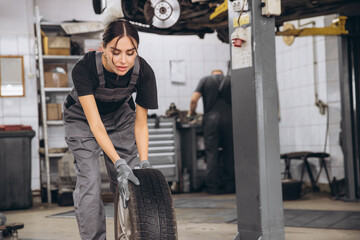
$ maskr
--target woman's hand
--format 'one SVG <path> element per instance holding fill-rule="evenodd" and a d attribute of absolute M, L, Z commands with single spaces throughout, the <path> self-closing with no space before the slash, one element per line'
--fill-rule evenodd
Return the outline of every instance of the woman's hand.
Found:
<path fill-rule="evenodd" d="M 129 167 L 124 159 L 118 159 L 115 163 L 115 167 L 117 171 L 117 177 L 119 193 L 121 197 L 123 203 L 123 207 L 127 209 L 127 203 L 130 198 L 130 193 L 128 187 L 128 179 L 136 185 L 140 185 L 140 183 L 138 179 L 134 174 L 130 167 Z"/>
<path fill-rule="evenodd" d="M 141 169 L 145 169 L 152 168 L 152 167 L 149 161 L 147 160 L 143 160 L 141 161 L 140 162 L 140 167 Z"/>

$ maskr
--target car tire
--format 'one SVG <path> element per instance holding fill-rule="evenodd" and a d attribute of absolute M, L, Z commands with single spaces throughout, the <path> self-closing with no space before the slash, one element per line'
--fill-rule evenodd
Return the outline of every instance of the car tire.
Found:
<path fill-rule="evenodd" d="M 95 13 L 96 14 L 98 15 L 102 13 L 101 2 L 101 0 L 94 0 L 92 1 L 93 3 L 93 9 Z"/>
<path fill-rule="evenodd" d="M 135 175 L 140 181 L 140 185 L 137 186 L 130 182 L 129 183 L 130 199 L 128 203 L 128 207 L 124 209 L 118 193 L 116 193 L 115 202 L 115 222 L 115 240 L 141 240 L 145 239 L 150 240 L 177 240 L 177 230 L 174 207 L 170 190 L 167 182 L 163 174 L 158 169 L 139 169 L 133 171 Z"/>
<path fill-rule="evenodd" d="M 220 28 L 216 29 L 218 39 L 225 43 L 229 43 L 229 31 L 228 27 L 224 28 Z"/>

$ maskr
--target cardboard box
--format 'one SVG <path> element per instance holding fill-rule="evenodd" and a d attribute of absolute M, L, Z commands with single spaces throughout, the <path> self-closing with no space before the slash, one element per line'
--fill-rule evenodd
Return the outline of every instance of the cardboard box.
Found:
<path fill-rule="evenodd" d="M 42 36 L 43 52 L 44 55 L 70 55 L 71 44 L 70 41 L 70 37 L 56 36 L 46 36 L 44 32 L 42 32 Z"/>
<path fill-rule="evenodd" d="M 67 72 L 67 63 L 44 63 L 44 72 L 60 72 L 62 71 Z"/>
<path fill-rule="evenodd" d="M 62 104 L 58 103 L 48 103 L 46 104 L 47 120 L 61 120 L 62 118 Z"/>
<path fill-rule="evenodd" d="M 60 48 L 49 48 L 46 55 L 62 55 L 67 56 L 71 55 L 70 53 L 70 49 Z"/>
<path fill-rule="evenodd" d="M 67 74 L 52 72 L 44 72 L 45 87 L 68 87 L 68 74 L 66 73 Z"/>

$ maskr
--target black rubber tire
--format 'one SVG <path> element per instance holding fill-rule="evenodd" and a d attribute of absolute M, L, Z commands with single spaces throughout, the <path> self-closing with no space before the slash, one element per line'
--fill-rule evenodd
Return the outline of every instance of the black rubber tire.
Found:
<path fill-rule="evenodd" d="M 95 13 L 96 14 L 98 15 L 102 13 L 101 8 L 101 0 L 94 0 L 92 1 L 93 3 L 93 9 Z"/>
<path fill-rule="evenodd" d="M 229 31 L 228 27 L 224 27 L 226 28 L 220 28 L 216 29 L 218 39 L 221 41 L 225 43 L 229 43 L 229 34 L 228 30 Z"/>
<path fill-rule="evenodd" d="M 177 228 L 173 203 L 171 193 L 167 182 L 163 174 L 158 169 L 139 169 L 133 171 L 135 175 L 140 181 L 140 186 L 136 186 L 130 182 L 129 183 L 130 199 L 128 203 L 128 208 L 131 232 L 130 240 L 177 240 Z M 119 204 L 123 204 L 116 193 L 115 208 L 115 239 L 118 240 L 119 238 L 118 228 L 119 224 L 118 214 Z"/>

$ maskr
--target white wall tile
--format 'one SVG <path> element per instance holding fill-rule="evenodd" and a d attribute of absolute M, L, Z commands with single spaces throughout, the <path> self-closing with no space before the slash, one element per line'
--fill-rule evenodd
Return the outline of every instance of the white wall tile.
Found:
<path fill-rule="evenodd" d="M 204 67 L 205 64 L 207 64 L 207 62 L 199 61 L 190 61 L 190 73 L 192 76 L 192 78 L 197 79 L 199 80 L 205 76 Z"/>
<path fill-rule="evenodd" d="M 230 60 L 230 49 L 228 44 L 220 44 L 222 45 L 218 44 L 220 45 L 216 45 L 216 57 L 217 55 L 216 59 L 219 61 L 226 61 Z"/>
<path fill-rule="evenodd" d="M 166 43 L 166 45 L 165 43 L 163 47 L 164 49 L 164 60 L 173 60 L 178 59 L 177 56 L 177 45 L 174 43 Z"/>
<path fill-rule="evenodd" d="M 22 124 L 21 121 L 21 117 L 19 116 L 12 117 L 8 116 L 4 116 L 3 119 L 3 124 L 6 125 L 18 125 Z"/>
<path fill-rule="evenodd" d="M 205 61 L 204 64 L 203 68 L 204 70 L 204 76 L 206 75 L 210 75 L 211 73 L 214 69 L 218 69 L 218 65 L 216 61 Z"/>
<path fill-rule="evenodd" d="M 158 98 L 160 97 L 164 97 L 166 92 L 165 85 L 165 81 L 167 81 L 167 79 L 163 78 L 157 78 L 156 81 Z"/>
<path fill-rule="evenodd" d="M 177 44 L 176 51 L 176 55 L 177 59 L 186 59 L 184 60 L 190 59 L 190 49 L 188 45 L 186 44 L 179 44 L 178 46 Z"/>
<path fill-rule="evenodd" d="M 208 61 L 215 60 L 217 59 L 217 55 L 216 51 L 217 45 L 212 43 L 205 43 L 202 45 L 204 56 L 204 61 Z"/>
<path fill-rule="evenodd" d="M 169 79 L 165 82 L 164 86 L 165 84 L 165 97 L 176 97 L 178 94 L 178 90 L 175 86 L 175 85 L 171 83 L 170 79 Z"/>
<path fill-rule="evenodd" d="M 20 98 L 16 97 L 11 97 L 7 98 L 4 98 L 3 101 L 3 107 L 2 109 L 4 117 L 16 117 L 20 116 Z"/>
<path fill-rule="evenodd" d="M 329 81 L 333 80 L 338 81 L 339 79 L 339 64 L 338 60 L 327 60 L 326 63 L 326 75 L 327 81 Z"/>
<path fill-rule="evenodd" d="M 151 60 L 160 60 L 160 61 L 164 59 L 164 49 L 162 44 L 160 43 L 150 43 L 146 46 L 149 48 L 150 48 L 150 54 Z"/>
<path fill-rule="evenodd" d="M 3 108 L 3 99 L 5 98 L 0 98 L 0 125 L 4 124 L 3 123 L 3 115 L 4 117 Z"/>
<path fill-rule="evenodd" d="M 34 171 L 36 170 L 32 171 L 31 185 L 31 189 L 33 190 L 40 189 L 40 176 L 36 174 L 40 172 L 38 171 Z M 34 162 L 32 162 L 32 169 L 39 169 L 39 164 L 37 164 Z"/>
<path fill-rule="evenodd" d="M 165 78 L 165 68 L 164 70 L 166 63 L 165 61 L 161 61 L 155 60 L 157 61 L 152 61 L 151 66 L 154 71 L 156 78 Z"/>
<path fill-rule="evenodd" d="M 217 67 L 215 68 L 220 69 L 223 71 L 224 75 L 226 75 L 228 71 L 228 64 L 227 60 L 223 60 L 221 61 L 216 61 L 216 65 Z M 231 72 L 231 69 L 230 70 Z"/>
<path fill-rule="evenodd" d="M 327 101 L 328 103 L 335 102 L 340 102 L 340 82 L 338 81 L 328 81 L 327 84 Z"/>
<path fill-rule="evenodd" d="M 331 145 L 330 148 L 330 155 L 332 159 L 332 165 L 335 166 L 344 166 L 343 160 L 344 156 L 340 145 Z"/>
<path fill-rule="evenodd" d="M 284 89 L 283 85 L 284 79 L 284 73 L 282 72 L 277 72 L 276 74 L 276 78 L 278 91 L 280 91 Z"/>
<path fill-rule="evenodd" d="M 335 102 L 327 104 L 329 105 L 329 123 L 332 124 L 336 124 L 340 125 L 341 121 L 341 111 L 340 100 L 339 102 Z"/>
<path fill-rule="evenodd" d="M 325 43 L 324 38 L 319 38 L 321 39 L 317 39 L 316 43 L 317 53 L 317 61 L 324 61 L 326 58 Z"/>
<path fill-rule="evenodd" d="M 330 124 L 329 127 L 329 134 L 328 136 L 329 140 L 329 144 L 332 145 L 339 145 L 340 143 L 340 137 L 341 129 L 339 124 Z"/>
<path fill-rule="evenodd" d="M 3 55 L 18 55 L 17 40 L 17 34 L 7 34 L 9 35 L 2 34 L 0 41 L 0 54 Z"/>
<path fill-rule="evenodd" d="M 326 61 L 319 61 L 317 65 L 318 75 L 317 74 L 318 78 L 318 83 L 321 83 L 326 82 Z"/>
<path fill-rule="evenodd" d="M 283 56 L 284 54 L 283 59 L 283 68 L 286 72 L 286 70 L 290 70 L 292 65 L 291 57 L 291 53 L 289 49 L 288 51 L 284 51 Z"/>
<path fill-rule="evenodd" d="M 276 51 L 276 71 L 278 72 L 282 72 L 284 69 L 284 56 L 283 52 L 280 52 Z"/>
<path fill-rule="evenodd" d="M 205 60 L 204 51 L 204 50 L 201 43 L 194 43 L 189 46 L 190 50 L 190 55 L 192 60 L 197 61 L 201 61 Z"/>
<path fill-rule="evenodd" d="M 18 34 L 17 39 L 17 44 L 18 54 L 21 55 L 29 55 L 30 53 L 30 46 L 29 42 L 30 40 L 29 35 L 22 34 Z"/>
<path fill-rule="evenodd" d="M 20 115 L 23 119 L 24 122 L 28 120 L 25 119 L 33 117 L 38 118 L 38 107 L 37 98 L 33 98 L 35 97 L 31 98 L 20 98 Z"/>
<path fill-rule="evenodd" d="M 329 37 L 325 37 L 325 47 L 326 59 L 329 60 L 337 60 L 338 58 L 338 51 L 336 51 L 336 50 L 338 46 L 338 38 L 333 36 L 327 36 Z"/>
<path fill-rule="evenodd" d="M 326 82 L 322 82 L 320 83 L 319 81 L 318 88 L 318 93 L 319 99 L 320 99 L 324 102 L 326 103 L 327 101 L 327 96 L 328 98 L 327 91 L 327 84 Z"/>
<path fill-rule="evenodd" d="M 275 48 L 276 52 L 276 56 L 277 56 L 283 52 L 284 51 L 283 48 L 282 44 L 283 41 L 281 36 L 275 36 L 275 42 L 276 50 Z"/>

